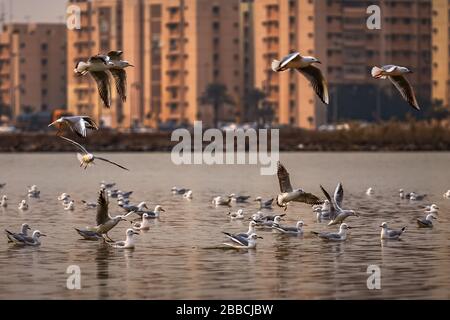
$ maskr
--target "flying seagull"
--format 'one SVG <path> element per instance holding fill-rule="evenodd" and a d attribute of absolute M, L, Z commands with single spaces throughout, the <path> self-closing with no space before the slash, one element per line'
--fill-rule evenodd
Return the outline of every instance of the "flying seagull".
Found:
<path fill-rule="evenodd" d="M 413 88 L 406 78 L 404 74 L 413 73 L 408 68 L 400 66 L 394 65 L 386 65 L 381 67 L 374 66 L 371 71 L 372 77 L 376 79 L 385 79 L 387 78 L 391 81 L 402 96 L 411 106 L 417 110 L 421 110 L 417 102 Z"/>
<path fill-rule="evenodd" d="M 122 59 L 123 51 L 110 51 L 107 55 L 109 59 L 108 61 L 113 64 L 109 69 L 114 79 L 117 92 L 123 102 L 127 101 L 126 100 L 127 77 L 125 69 L 127 67 L 135 67 L 127 61 Z"/>
<path fill-rule="evenodd" d="M 94 160 L 98 159 L 99 160 L 112 164 L 122 169 L 129 171 L 130 170 L 114 162 L 104 158 L 95 156 L 87 151 L 83 146 L 76 142 L 72 140 L 62 136 L 59 137 L 67 141 L 77 147 L 82 153 L 78 153 L 77 155 L 78 159 L 80 162 L 80 167 L 84 166 L 84 170 L 85 169 L 92 164 L 94 164 Z"/>
<path fill-rule="evenodd" d="M 301 56 L 299 52 L 293 52 L 284 57 L 281 61 L 275 60 L 272 61 L 272 70 L 276 72 L 280 72 L 289 69 L 295 69 L 305 76 L 311 84 L 314 90 L 323 103 L 329 105 L 329 98 L 328 87 L 327 82 L 322 73 L 320 69 L 314 66 L 313 67 L 313 63 L 322 63 L 314 57 L 310 56 Z"/>
<path fill-rule="evenodd" d="M 346 210 L 341 208 L 343 200 L 344 192 L 342 184 L 338 183 L 337 187 L 336 187 L 334 195 L 332 199 L 326 190 L 325 190 L 322 185 L 319 186 L 329 202 L 330 208 L 329 218 L 332 220 L 328 224 L 329 226 L 333 225 L 340 224 L 349 216 L 359 216 L 354 210 Z"/>
<path fill-rule="evenodd" d="M 47 126 L 52 126 L 57 125 L 58 127 L 57 135 L 60 135 L 61 131 L 64 127 L 68 127 L 81 138 L 85 138 L 87 134 L 87 129 L 98 130 L 98 126 L 90 117 L 86 116 L 70 116 L 66 117 L 61 117 Z"/>
<path fill-rule="evenodd" d="M 310 205 L 314 205 L 321 204 L 323 201 L 316 196 L 310 193 L 305 192 L 303 189 L 293 189 L 290 182 L 289 174 L 283 165 L 279 161 L 278 163 L 277 175 L 280 187 L 281 194 L 277 195 L 277 205 L 285 210 L 287 209 L 287 204 L 292 201 L 305 203 Z"/>
<path fill-rule="evenodd" d="M 97 84 L 99 94 L 104 104 L 109 109 L 111 105 L 111 88 L 109 74 L 108 70 L 114 65 L 107 56 L 103 55 L 97 55 L 89 58 L 87 62 L 80 61 L 76 65 L 74 71 L 77 76 L 82 76 L 89 73 L 96 82 Z"/>

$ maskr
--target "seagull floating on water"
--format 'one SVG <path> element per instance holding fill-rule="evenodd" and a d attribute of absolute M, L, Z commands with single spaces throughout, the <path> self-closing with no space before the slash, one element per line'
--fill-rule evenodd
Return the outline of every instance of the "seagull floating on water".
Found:
<path fill-rule="evenodd" d="M 259 203 L 259 209 L 272 209 L 272 205 L 274 200 L 274 198 L 269 199 L 267 200 L 263 200 L 262 198 L 258 196 L 255 200 L 256 201 Z"/>
<path fill-rule="evenodd" d="M 254 221 L 250 221 L 248 231 L 244 233 L 232 234 L 225 232 L 223 233 L 234 238 L 245 238 L 245 239 L 249 237 L 250 235 L 255 233 L 256 232 L 255 227 L 258 224 Z"/>
<path fill-rule="evenodd" d="M 1 200 L 0 203 L 0 207 L 6 208 L 8 205 L 7 201 L 8 199 L 6 195 L 3 195 Z"/>
<path fill-rule="evenodd" d="M 412 72 L 408 68 L 400 66 L 394 65 L 385 65 L 380 68 L 376 66 L 372 68 L 371 73 L 373 78 L 378 79 L 385 79 L 387 78 L 391 81 L 402 96 L 410 105 L 412 107 L 417 110 L 421 110 L 417 102 L 413 88 L 405 76 L 407 74 Z"/>
<path fill-rule="evenodd" d="M 122 169 L 129 171 L 130 170 L 120 165 L 119 164 L 109 160 L 101 157 L 95 156 L 87 151 L 83 146 L 76 142 L 72 140 L 62 136 L 59 137 L 67 141 L 77 147 L 82 153 L 78 153 L 77 155 L 78 159 L 80 162 L 80 167 L 84 166 L 84 169 L 87 169 L 87 167 L 93 164 L 94 164 L 94 160 L 100 160 L 114 165 Z"/>
<path fill-rule="evenodd" d="M 75 202 L 74 200 L 70 200 L 70 202 L 66 205 L 64 206 L 64 210 L 69 211 L 73 211 L 75 208 Z"/>
<path fill-rule="evenodd" d="M 292 201 L 305 203 L 311 205 L 315 205 L 323 203 L 318 197 L 310 193 L 305 192 L 303 189 L 293 189 L 290 182 L 289 174 L 283 165 L 278 160 L 278 164 L 277 174 L 281 193 L 277 197 L 277 205 L 284 208 L 286 211 L 288 203 Z"/>
<path fill-rule="evenodd" d="M 449 199 L 450 199 L 450 190 L 447 190 L 443 195 L 444 198 Z"/>
<path fill-rule="evenodd" d="M 366 195 L 368 195 L 369 196 L 374 194 L 374 191 L 372 187 L 369 187 L 366 191 Z"/>
<path fill-rule="evenodd" d="M 165 210 L 161 205 L 156 205 L 153 211 L 145 211 L 139 210 L 141 211 L 131 211 L 131 213 L 134 213 L 142 217 L 145 212 L 147 214 L 149 219 L 154 219 L 159 218 L 161 213 L 166 211 Z"/>
<path fill-rule="evenodd" d="M 244 219 L 244 216 L 243 209 L 240 209 L 236 212 L 229 212 L 228 215 L 229 215 L 231 220 L 239 220 Z"/>
<path fill-rule="evenodd" d="M 14 242 L 14 239 L 12 238 L 19 238 L 28 237 L 28 230 L 32 230 L 31 229 L 27 223 L 23 223 L 21 226 L 20 232 L 18 233 L 14 233 L 9 231 L 5 229 L 5 232 L 7 236 L 8 242 Z"/>
<path fill-rule="evenodd" d="M 97 206 L 97 204 L 93 202 L 88 202 L 84 200 L 81 200 L 81 201 L 84 205 L 86 209 L 95 209 Z"/>
<path fill-rule="evenodd" d="M 139 235 L 139 233 L 132 229 L 127 229 L 126 232 L 126 240 L 124 241 L 118 241 L 111 244 L 110 244 L 113 248 L 124 249 L 134 249 L 135 245 L 134 239 L 134 235 Z"/>
<path fill-rule="evenodd" d="M 424 200 L 427 196 L 426 194 L 418 194 L 414 192 L 411 192 L 409 195 L 409 200 L 414 201 L 420 201 Z"/>
<path fill-rule="evenodd" d="M 148 230 L 150 229 L 150 225 L 149 220 L 150 222 L 150 217 L 147 213 L 143 213 L 142 218 L 142 220 L 143 221 L 134 223 L 133 228 L 133 229 L 138 230 Z"/>
<path fill-rule="evenodd" d="M 230 197 L 226 197 L 218 196 L 214 198 L 213 197 L 212 203 L 217 206 L 230 206 L 231 199 Z"/>
<path fill-rule="evenodd" d="M 435 213 L 437 214 L 439 210 L 439 208 L 436 204 L 432 204 L 432 205 L 426 207 L 425 209 L 426 209 L 425 213 L 430 213 L 435 214 Z"/>
<path fill-rule="evenodd" d="M 389 229 L 387 224 L 388 223 L 384 222 L 379 226 L 382 228 L 381 233 L 381 239 L 384 240 L 398 240 L 403 233 L 406 229 L 406 227 L 403 227 L 399 230 L 397 230 Z"/>
<path fill-rule="evenodd" d="M 42 245 L 39 238 L 46 235 L 37 230 L 34 231 L 31 237 L 27 236 L 17 236 L 17 234 L 10 233 L 10 232 L 6 230 L 6 232 L 9 236 L 8 237 L 15 245 L 28 246 L 38 246 Z"/>
<path fill-rule="evenodd" d="M 176 186 L 171 188 L 171 192 L 174 194 L 182 195 L 189 191 L 189 189 L 180 187 L 176 187 Z"/>
<path fill-rule="evenodd" d="M 331 241 L 345 241 L 347 237 L 347 230 L 352 228 L 345 223 L 342 223 L 339 228 L 339 232 L 335 233 L 329 232 L 318 232 L 312 231 L 312 233 L 316 235 L 320 238 L 324 240 Z"/>
<path fill-rule="evenodd" d="M 68 116 L 60 118 L 48 125 L 48 127 L 53 126 L 58 126 L 57 136 L 61 134 L 61 130 L 65 127 L 69 128 L 81 138 L 86 138 L 87 134 L 87 129 L 98 130 L 98 126 L 90 117 L 86 116 Z"/>
<path fill-rule="evenodd" d="M 337 187 L 336 187 L 333 199 L 330 196 L 326 190 L 325 190 L 321 184 L 320 187 L 329 202 L 330 206 L 330 216 L 329 214 L 331 220 L 328 224 L 328 226 L 339 224 L 343 223 L 343 222 L 347 217 L 354 216 L 358 217 L 359 216 L 354 210 L 350 210 L 342 209 L 341 207 L 343 200 L 344 192 L 342 184 L 338 183 Z"/>
<path fill-rule="evenodd" d="M 188 190 L 187 192 L 183 194 L 183 198 L 188 199 L 189 199 L 189 200 L 193 198 L 193 194 L 192 190 Z"/>
<path fill-rule="evenodd" d="M 313 211 L 316 212 L 316 217 L 317 221 L 321 222 L 323 220 L 331 220 L 331 210 L 330 201 L 326 199 L 323 203 L 322 205 L 317 205 L 313 207 Z"/>
<path fill-rule="evenodd" d="M 0 183 L 0 189 L 4 188 L 6 185 L 6 183 Z"/>
<path fill-rule="evenodd" d="M 23 200 L 19 203 L 18 209 L 24 211 L 28 210 L 29 208 L 29 207 L 25 199 Z"/>
<path fill-rule="evenodd" d="M 257 221 L 257 225 L 258 227 L 271 228 L 275 226 L 279 226 L 282 219 L 282 216 L 280 215 L 276 215 L 273 219 L 273 220 L 263 218 L 263 220 L 259 221 Z"/>
<path fill-rule="evenodd" d="M 97 233 L 97 232 L 84 229 L 82 229 L 74 228 L 80 236 L 82 236 L 85 240 L 96 241 L 97 241 L 101 239 L 103 240 L 104 239 L 102 235 L 103 234 Z"/>
<path fill-rule="evenodd" d="M 28 197 L 33 198 L 38 198 L 40 196 L 40 192 L 37 187 L 36 185 L 31 185 L 33 186 L 29 187 L 28 192 Z"/>
<path fill-rule="evenodd" d="M 298 221 L 296 225 L 292 227 L 288 226 L 276 225 L 272 226 L 273 229 L 283 234 L 294 235 L 301 235 L 303 234 L 303 230 L 304 222 L 302 221 Z"/>
<path fill-rule="evenodd" d="M 127 212 L 142 212 L 145 210 L 143 209 L 148 209 L 146 202 L 142 201 L 137 205 L 128 205 L 126 204 L 121 207 Z"/>
<path fill-rule="evenodd" d="M 251 196 L 246 196 L 238 195 L 237 197 L 237 195 L 233 193 L 229 195 L 230 198 L 237 203 L 246 203 L 250 197 Z"/>
<path fill-rule="evenodd" d="M 436 219 L 436 220 L 438 219 L 433 213 L 429 213 L 425 218 L 419 218 L 418 217 L 417 222 L 419 226 L 419 227 L 426 228 L 432 228 L 433 226 L 433 220 Z"/>
<path fill-rule="evenodd" d="M 272 61 L 272 70 L 276 72 L 280 72 L 289 69 L 295 69 L 305 76 L 312 86 L 317 95 L 321 100 L 323 102 L 328 105 L 329 103 L 329 95 L 328 86 L 327 82 L 320 69 L 312 65 L 315 63 L 321 63 L 317 58 L 310 56 L 301 56 L 299 52 L 293 52 L 284 57 L 281 61 L 275 60 Z"/>
<path fill-rule="evenodd" d="M 116 184 L 117 183 L 110 183 L 103 181 L 100 184 L 100 188 L 103 189 L 109 189 L 113 188 Z"/>
<path fill-rule="evenodd" d="M 251 234 L 247 238 L 243 237 L 234 236 L 230 234 L 224 232 L 225 235 L 232 241 L 237 244 L 229 243 L 222 243 L 225 245 L 231 247 L 235 249 L 252 249 L 256 248 L 256 241 L 259 237 L 260 239 L 264 238 L 259 236 L 255 233 Z"/>

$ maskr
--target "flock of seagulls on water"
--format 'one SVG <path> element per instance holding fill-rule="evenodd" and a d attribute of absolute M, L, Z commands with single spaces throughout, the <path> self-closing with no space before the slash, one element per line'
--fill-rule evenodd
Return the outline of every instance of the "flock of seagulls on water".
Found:
<path fill-rule="evenodd" d="M 303 203 L 311 206 L 318 222 L 328 221 L 328 226 L 339 226 L 337 232 L 311 232 L 319 238 L 328 241 L 345 241 L 350 227 L 345 221 L 351 217 L 360 217 L 355 210 L 343 208 L 344 189 L 342 183 L 338 183 L 332 198 L 323 185 L 319 185 L 324 195 L 322 198 L 300 188 L 292 188 L 288 172 L 282 164 L 278 163 L 277 174 L 280 192 L 275 198 L 267 199 L 256 197 L 258 211 L 250 217 L 248 232 L 235 234 L 223 232 L 230 242 L 223 243 L 227 247 L 237 249 L 252 249 L 256 247 L 257 239 L 262 238 L 257 233 L 257 229 L 264 228 L 281 234 L 298 236 L 303 234 L 305 225 L 301 220 L 292 226 L 280 224 L 286 213 L 273 215 L 263 213 L 272 209 L 274 202 L 286 211 L 291 202 Z M 96 217 L 93 225 L 74 229 L 85 240 L 95 241 L 102 240 L 112 247 L 122 249 L 131 249 L 135 247 L 134 237 L 141 231 L 150 229 L 150 219 L 158 219 L 165 210 L 161 205 L 157 204 L 152 212 L 144 201 L 134 205 L 129 201 L 132 191 L 128 192 L 113 189 L 116 184 L 102 182 L 97 202 L 81 201 L 87 210 L 96 210 Z M 96 82 L 99 95 L 105 107 L 111 108 L 111 76 L 114 80 L 116 92 L 122 101 L 126 101 L 127 76 L 125 69 L 134 65 L 122 59 L 123 51 L 112 51 L 105 55 L 101 54 L 90 57 L 87 62 L 81 61 L 76 64 L 74 71 L 77 76 L 90 75 Z M 77 157 L 81 167 L 85 169 L 93 165 L 96 159 L 116 166 L 124 170 L 130 170 L 123 166 L 108 159 L 96 156 L 79 143 L 61 135 L 63 129 L 69 129 L 81 139 L 87 138 L 88 130 L 99 130 L 98 124 L 88 116 L 72 116 L 62 117 L 51 123 L 49 127 L 58 127 L 57 136 L 74 146 L 78 150 Z M 271 67 L 274 72 L 280 72 L 290 69 L 295 69 L 305 76 L 322 102 L 328 105 L 330 101 L 327 82 L 320 69 L 313 65 L 321 63 L 316 57 L 303 56 L 298 52 L 292 52 L 280 60 L 273 60 Z M 415 109 L 420 110 L 412 87 L 405 76 L 411 72 L 408 68 L 395 65 L 386 65 L 381 67 L 373 66 L 371 76 L 376 79 L 389 79 L 407 102 Z M 37 246 L 41 244 L 40 239 L 44 234 L 37 229 L 29 236 L 30 226 L 24 222 L 17 233 L 5 230 L 8 242 L 24 246 Z M 231 194 L 212 198 L 212 204 L 217 207 L 225 206 L 230 207 L 232 203 L 246 204 L 251 198 L 246 195 Z M 418 227 L 431 228 L 439 210 L 437 205 L 433 204 L 426 209 L 424 218 L 417 218 Z M 406 229 L 405 225 L 397 230 L 388 228 L 387 221 L 380 224 L 381 232 L 380 239 L 399 239 Z M 115 241 L 107 234 L 122 221 L 131 222 L 131 228 L 127 228 L 124 241 Z M 58 198 L 64 210 L 71 211 L 75 209 L 75 202 L 67 193 L 62 193 Z M 423 201 L 427 195 L 413 192 L 406 193 L 402 188 L 399 192 L 400 199 L 408 199 L 412 201 Z M 193 191 L 187 188 L 173 187 L 171 191 L 174 195 L 180 195 L 189 200 L 193 200 Z M 119 207 L 124 210 L 123 214 L 112 216 L 109 212 L 109 198 L 115 198 Z M 245 220 L 244 208 L 234 212 L 227 212 L 231 220 Z M 40 190 L 34 185 L 28 188 L 28 198 L 40 198 Z M 27 200 L 23 199 L 17 208 L 22 211 L 28 210 L 29 206 Z M 8 205 L 8 196 L 2 195 L 0 206 L 5 209 Z M 375 193 L 372 187 L 365 192 L 369 197 Z M 444 198 L 450 199 L 450 189 L 444 194 Z M 0 190 L 5 187 L 6 183 L 0 183 Z"/>
<path fill-rule="evenodd" d="M 295 189 L 291 186 L 289 174 L 285 166 L 278 161 L 277 175 L 280 192 L 276 198 L 276 205 L 283 209 L 284 213 L 268 214 L 274 211 L 273 205 L 274 198 L 267 200 L 257 197 L 254 201 L 258 202 L 256 211 L 248 219 L 244 208 L 239 208 L 236 212 L 228 211 L 228 216 L 231 221 L 249 219 L 248 231 L 240 233 L 233 233 L 221 231 L 229 242 L 223 242 L 221 248 L 244 250 L 256 248 L 257 240 L 263 238 L 258 235 L 258 230 L 270 230 L 274 233 L 289 236 L 303 236 L 306 225 L 302 220 L 297 221 L 295 225 L 282 225 L 289 204 L 294 201 L 310 205 L 318 223 L 326 222 L 327 227 L 339 226 L 336 231 L 310 231 L 311 234 L 325 241 L 345 241 L 352 227 L 348 224 L 347 220 L 352 217 L 356 218 L 360 216 L 355 210 L 343 209 L 344 191 L 342 183 L 338 183 L 332 197 L 322 185 L 319 185 L 324 197 L 319 197 L 300 188 Z M 130 198 L 133 192 L 114 189 L 116 183 L 109 183 L 101 182 L 97 202 L 80 201 L 86 210 L 96 210 L 96 216 L 90 225 L 83 228 L 75 227 L 74 230 L 78 233 L 82 240 L 95 241 L 102 241 L 113 248 L 122 249 L 133 249 L 135 245 L 135 236 L 141 232 L 151 230 L 151 219 L 158 219 L 165 210 L 162 205 L 157 204 L 153 210 L 149 209 L 146 202 L 142 201 L 136 204 L 132 204 Z M 5 230 L 8 243 L 20 246 L 38 246 L 42 244 L 40 238 L 46 235 L 37 229 L 30 234 L 31 228 L 27 223 L 23 223 L 18 232 Z M 213 197 L 212 204 L 218 208 L 230 208 L 233 203 L 248 204 L 251 199 L 249 195 L 238 195 L 232 194 Z M 434 221 L 438 218 L 439 208 L 435 203 L 425 207 L 424 216 L 416 219 L 419 228 L 433 228 Z M 380 226 L 381 230 L 380 236 L 381 240 L 399 240 L 406 230 L 406 225 L 396 229 L 389 228 L 387 222 L 382 222 Z M 126 230 L 125 241 L 116 241 L 110 238 L 108 233 L 122 221 L 126 221 L 132 225 Z M 407 193 L 401 188 L 398 194 L 400 200 L 419 201 L 426 199 L 427 195 L 411 192 Z M 57 198 L 64 210 L 74 210 L 75 202 L 68 193 L 62 193 Z M 193 200 L 193 191 L 187 188 L 173 187 L 170 192 L 175 196 L 181 196 L 189 200 Z M 110 199 L 116 199 L 118 207 L 122 209 L 123 213 L 114 216 L 110 214 Z M 40 192 L 36 185 L 28 187 L 28 197 L 40 198 Z M 27 200 L 23 199 L 19 204 L 18 209 L 22 211 L 28 210 L 29 206 Z M 8 206 L 8 197 L 3 194 L 0 206 L 4 208 Z M 366 190 L 367 197 L 376 194 L 372 187 Z M 443 194 L 445 199 L 450 199 L 450 189 Z M 7 185 L 3 182 L 2 188 Z"/>

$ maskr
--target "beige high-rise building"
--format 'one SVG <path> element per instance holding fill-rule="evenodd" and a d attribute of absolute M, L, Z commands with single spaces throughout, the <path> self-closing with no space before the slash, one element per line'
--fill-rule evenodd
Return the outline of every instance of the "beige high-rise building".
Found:
<path fill-rule="evenodd" d="M 450 31 L 450 21 L 449 17 L 450 11 L 450 1 L 446 0 L 433 0 L 432 5 L 432 85 L 432 99 L 442 102 L 443 106 L 450 107 Z"/>
<path fill-rule="evenodd" d="M 23 113 L 46 111 L 66 108 L 66 26 L 62 24 L 32 23 L 11 23 L 3 25 L 3 29 L 0 34 L 0 103 L 10 108 L 12 119 Z"/>
<path fill-rule="evenodd" d="M 226 85 L 228 91 L 237 105 L 242 94 L 240 81 L 239 0 L 106 0 L 81 1 L 72 0 L 69 4 L 79 5 L 82 11 L 81 30 L 68 31 L 69 82 L 68 88 L 69 110 L 75 113 L 83 112 L 101 118 L 105 124 L 114 127 L 129 127 L 135 125 L 147 125 L 156 126 L 158 122 L 167 123 L 191 123 L 199 119 L 211 124 L 212 118 L 211 107 L 199 104 L 199 100 L 209 83 L 220 83 Z M 114 93 L 111 110 L 104 108 L 98 98 L 94 81 L 87 76 L 81 78 L 74 76 L 73 71 L 76 61 L 87 60 L 89 56 L 99 53 L 106 53 L 110 50 L 124 50 L 124 58 L 137 67 L 127 69 L 128 95 L 127 100 L 123 105 Z M 237 106 L 225 106 L 219 118 L 234 120 Z"/>
<path fill-rule="evenodd" d="M 431 75 L 431 0 L 376 1 L 366 0 L 353 1 L 269 0 L 254 0 L 255 65 L 255 85 L 265 91 L 268 96 L 267 104 L 275 110 L 275 122 L 308 128 L 313 128 L 326 122 L 326 114 L 336 108 L 341 108 L 337 101 L 351 101 L 351 92 L 356 89 L 371 90 L 370 87 L 381 87 L 393 91 L 391 83 L 371 79 L 370 70 L 373 65 L 396 64 L 410 67 L 415 73 L 408 76 L 416 91 L 417 95 L 426 101 L 430 99 Z M 323 63 L 319 66 L 329 83 L 331 96 L 329 110 L 315 95 L 307 80 L 295 71 L 273 73 L 270 67 L 271 61 L 282 57 L 292 51 L 298 51 L 304 55 L 313 55 Z M 367 7 L 375 4 L 381 8 L 381 29 L 370 30 L 367 26 Z"/>

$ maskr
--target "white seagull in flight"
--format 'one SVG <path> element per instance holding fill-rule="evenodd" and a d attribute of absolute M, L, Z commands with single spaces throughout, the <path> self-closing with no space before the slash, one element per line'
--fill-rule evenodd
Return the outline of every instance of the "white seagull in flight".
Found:
<path fill-rule="evenodd" d="M 57 125 L 58 127 L 57 135 L 60 135 L 61 131 L 64 127 L 68 127 L 81 138 L 85 138 L 87 134 L 87 129 L 98 130 L 98 126 L 90 117 L 86 116 L 69 116 L 67 117 L 62 117 L 48 125 L 48 127 Z"/>
<path fill-rule="evenodd" d="M 400 66 L 394 65 L 386 65 L 381 67 L 374 66 L 371 71 L 372 77 L 376 79 L 384 79 L 388 78 L 392 82 L 396 88 L 401 94 L 404 99 L 414 108 L 417 110 L 421 110 L 417 102 L 413 88 L 408 81 L 404 75 L 412 72 L 408 68 Z"/>
<path fill-rule="evenodd" d="M 317 58 L 310 56 L 301 56 L 299 52 L 293 52 L 284 57 L 281 61 L 275 60 L 272 61 L 272 70 L 276 72 L 280 72 L 289 69 L 295 69 L 305 76 L 311 84 L 314 90 L 323 103 L 329 105 L 329 95 L 328 86 L 327 82 L 322 73 L 320 69 L 314 66 L 313 67 L 313 63 L 321 63 Z"/>
<path fill-rule="evenodd" d="M 76 142 L 72 140 L 62 136 L 59 136 L 63 139 L 67 141 L 77 147 L 82 153 L 78 153 L 77 155 L 78 159 L 80 162 L 80 167 L 84 166 L 84 169 L 93 164 L 94 164 L 94 160 L 99 160 L 107 162 L 116 166 L 122 169 L 129 171 L 130 170 L 114 162 L 107 159 L 101 157 L 95 156 L 87 151 L 83 146 Z"/>

